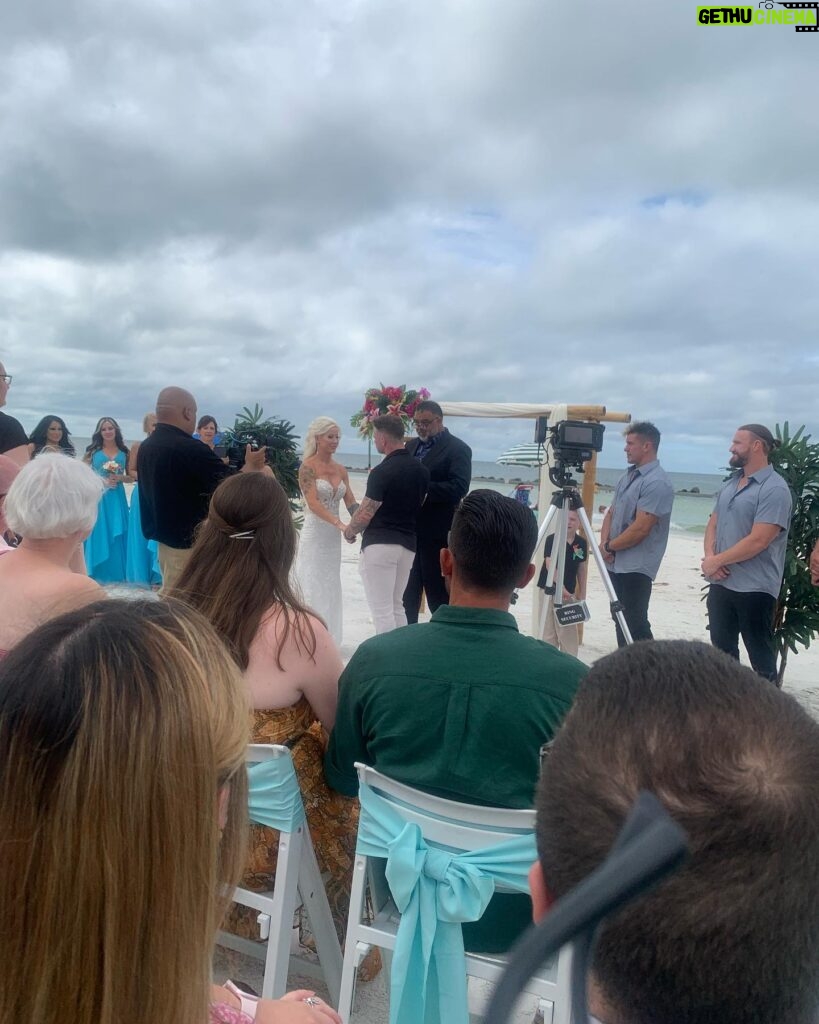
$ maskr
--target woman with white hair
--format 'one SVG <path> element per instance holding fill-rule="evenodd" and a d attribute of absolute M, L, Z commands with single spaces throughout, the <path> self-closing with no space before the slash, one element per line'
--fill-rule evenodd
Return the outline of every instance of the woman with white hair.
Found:
<path fill-rule="evenodd" d="M 99 598 L 102 594 L 100 586 L 86 575 L 72 571 L 71 564 L 80 546 L 94 527 L 103 483 L 87 465 L 56 453 L 44 453 L 21 468 L 5 496 L 4 513 L 9 529 L 23 538 L 18 548 L 0 548 L 0 658 L 43 620 Z"/>
<path fill-rule="evenodd" d="M 342 638 L 341 538 L 345 525 L 339 517 L 340 501 L 344 502 L 351 516 L 358 506 L 350 486 L 347 469 L 333 459 L 340 441 L 340 429 L 337 423 L 328 417 L 318 417 L 309 425 L 305 442 L 303 459 L 299 472 L 299 482 L 305 503 L 304 524 L 301 533 L 296 569 L 296 574 L 305 603 L 323 619 L 335 643 L 340 646 Z"/>

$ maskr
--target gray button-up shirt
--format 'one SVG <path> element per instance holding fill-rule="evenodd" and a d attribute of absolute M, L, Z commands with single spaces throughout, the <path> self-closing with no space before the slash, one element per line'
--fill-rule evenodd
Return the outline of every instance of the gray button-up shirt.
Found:
<path fill-rule="evenodd" d="M 719 554 L 749 535 L 755 523 L 774 524 L 782 528 L 767 548 L 752 558 L 726 566 L 731 574 L 725 579 L 711 583 L 738 592 L 763 592 L 778 597 L 783 576 L 788 532 L 792 507 L 792 496 L 786 481 L 769 465 L 750 476 L 746 485 L 738 491 L 737 486 L 742 476 L 741 471 L 726 482 L 717 494 L 714 511 L 717 517 L 716 530 L 715 553 Z"/>
<path fill-rule="evenodd" d="M 618 482 L 612 503 L 609 540 L 613 540 L 635 521 L 637 512 L 644 511 L 657 517 L 657 521 L 645 539 L 635 546 L 615 553 L 615 559 L 610 571 L 623 573 L 636 572 L 655 578 L 667 545 L 674 494 L 673 485 L 657 459 L 640 467 L 633 467 Z"/>

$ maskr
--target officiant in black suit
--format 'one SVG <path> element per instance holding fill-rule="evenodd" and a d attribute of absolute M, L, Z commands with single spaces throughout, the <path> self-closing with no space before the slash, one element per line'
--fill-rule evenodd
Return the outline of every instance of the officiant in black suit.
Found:
<path fill-rule="evenodd" d="M 408 623 L 417 623 L 423 590 L 430 610 L 434 612 L 441 604 L 449 604 L 440 564 L 440 550 L 447 546 L 447 537 L 457 505 L 468 492 L 471 480 L 472 452 L 466 444 L 451 434 L 443 424 L 443 411 L 437 402 L 426 400 L 417 405 L 414 415 L 414 424 L 418 437 L 408 442 L 406 447 L 412 456 L 422 461 L 430 476 L 426 500 L 417 517 L 417 546 L 415 558 L 403 599 Z"/>

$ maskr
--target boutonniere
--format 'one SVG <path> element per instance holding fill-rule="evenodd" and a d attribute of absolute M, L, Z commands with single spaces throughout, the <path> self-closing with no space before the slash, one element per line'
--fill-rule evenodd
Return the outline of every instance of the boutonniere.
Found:
<path fill-rule="evenodd" d="M 579 543 L 575 543 L 572 547 L 572 556 L 574 560 L 585 560 L 585 553 L 583 547 Z"/>

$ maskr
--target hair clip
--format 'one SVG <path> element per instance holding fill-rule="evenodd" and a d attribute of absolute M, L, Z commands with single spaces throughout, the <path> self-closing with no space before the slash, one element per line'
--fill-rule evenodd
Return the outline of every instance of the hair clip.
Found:
<path fill-rule="evenodd" d="M 245 531 L 237 532 L 229 535 L 229 539 L 253 540 L 255 534 L 255 530 L 247 530 Z"/>

